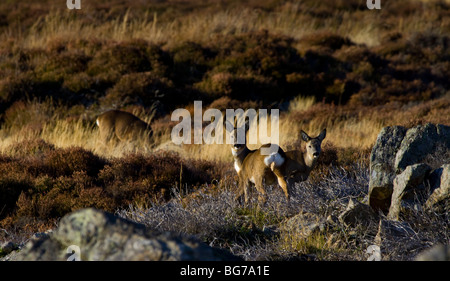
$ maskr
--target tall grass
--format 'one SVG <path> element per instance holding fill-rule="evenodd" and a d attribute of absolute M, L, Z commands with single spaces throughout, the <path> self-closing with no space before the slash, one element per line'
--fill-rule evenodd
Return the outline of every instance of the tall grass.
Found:
<path fill-rule="evenodd" d="M 170 46 L 181 41 L 192 41 L 200 43 L 207 43 L 217 35 L 238 34 L 269 29 L 272 33 L 287 35 L 296 39 L 323 31 L 332 32 L 344 37 L 348 37 L 356 43 L 374 47 L 381 43 L 384 30 L 384 23 L 386 16 L 383 12 L 366 10 L 356 11 L 346 11 L 334 3 L 315 5 L 293 1 L 289 1 L 283 4 L 276 5 L 268 11 L 240 6 L 236 7 L 232 5 L 224 9 L 207 8 L 185 13 L 182 17 L 175 15 L 165 16 L 171 12 L 164 11 L 162 16 L 170 18 L 175 17 L 175 20 L 160 20 L 160 16 L 157 11 L 144 13 L 138 16 L 129 9 L 114 17 L 91 24 L 92 19 L 86 17 L 87 12 L 95 13 L 95 7 L 87 5 L 83 9 L 83 13 L 78 13 L 65 9 L 52 9 L 45 15 L 40 17 L 30 29 L 25 32 L 18 32 L 11 29 L 2 34 L 3 38 L 18 40 L 22 48 L 45 47 L 50 40 L 61 39 L 69 39 L 74 40 L 95 38 L 101 40 L 113 40 L 118 41 L 139 38 L 155 43 L 165 43 Z M 412 5 L 412 11 L 408 11 L 399 18 L 389 18 L 390 32 L 397 32 L 408 34 L 430 30 L 439 33 L 444 32 L 449 20 L 445 18 L 440 24 L 436 26 L 435 13 L 439 6 L 431 1 L 421 1 L 427 3 L 422 6 Z M 383 8 L 387 10 L 397 9 L 400 15 L 408 4 L 399 5 L 389 1 Z M 325 16 L 311 16 L 316 10 Z"/>
<path fill-rule="evenodd" d="M 5 116 L 6 121 L 0 129 L 0 152 L 6 154 L 10 145 L 24 140 L 40 138 L 59 147 L 63 148 L 74 146 L 82 147 L 104 157 L 119 157 L 131 152 L 137 152 L 147 154 L 159 150 L 170 150 L 180 153 L 183 157 L 191 159 L 225 162 L 232 162 L 232 157 L 229 146 L 224 138 L 224 144 L 208 144 L 174 145 L 171 140 L 171 128 L 176 123 L 162 123 L 143 111 L 136 108 L 131 112 L 158 128 L 154 138 L 152 148 L 144 148 L 144 142 L 133 145 L 126 143 L 120 143 L 116 145 L 104 145 L 99 139 L 99 133 L 95 121 L 97 114 L 102 113 L 80 108 L 71 111 L 65 107 L 48 100 L 43 102 L 33 101 L 25 103 L 19 102 L 8 111 Z M 409 106 L 407 110 L 400 106 L 387 106 L 372 108 L 352 109 L 347 106 L 335 106 L 314 102 L 314 98 L 305 98 L 301 97 L 294 99 L 286 112 L 281 112 L 279 122 L 279 139 L 278 144 L 285 149 L 301 149 L 300 130 L 304 130 L 311 136 L 316 136 L 322 129 L 327 128 L 327 136 L 324 143 L 328 143 L 339 149 L 344 148 L 359 150 L 365 150 L 371 148 L 375 141 L 378 133 L 383 126 L 402 125 L 407 127 L 426 122 L 449 124 L 448 106 L 450 105 L 450 99 L 445 96 L 439 99 Z M 248 144 L 251 149 L 258 148 L 262 143 L 258 137 L 256 144 Z M 267 120 L 258 120 L 261 123 L 267 122 L 270 136 L 270 115 Z M 224 128 L 223 136 L 227 134 Z"/>

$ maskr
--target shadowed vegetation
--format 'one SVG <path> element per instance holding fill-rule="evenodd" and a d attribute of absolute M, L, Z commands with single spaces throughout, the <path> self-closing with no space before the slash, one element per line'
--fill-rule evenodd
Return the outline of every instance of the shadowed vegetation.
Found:
<path fill-rule="evenodd" d="M 335 216 L 344 210 L 349 198 L 363 201 L 367 191 L 369 154 L 379 131 L 385 126 L 400 125 L 408 127 L 429 122 L 450 125 L 450 2 L 445 0 L 384 0 L 380 11 L 366 9 L 365 1 L 356 0 L 294 1 L 265 0 L 149 1 L 115 0 L 82 1 L 82 10 L 67 10 L 65 1 L 57 0 L 28 1 L 18 0 L 0 2 L 0 227 L 10 234 L 0 233 L 0 241 L 13 240 L 21 243 L 35 232 L 52 228 L 66 213 L 85 207 L 94 207 L 113 212 L 155 228 L 197 235 L 210 244 L 227 249 L 249 260 L 365 259 L 364 250 L 372 242 L 376 226 L 345 227 L 339 224 L 304 241 L 279 228 L 291 217 L 305 211 L 322 216 Z M 280 109 L 280 146 L 285 150 L 301 149 L 300 129 L 316 136 L 324 127 L 328 130 L 318 165 L 307 181 L 295 186 L 292 204 L 287 205 L 278 188 L 270 189 L 268 203 L 262 207 L 253 202 L 248 207 L 235 200 L 236 178 L 229 146 L 224 144 L 175 146 L 170 140 L 171 130 L 176 123 L 169 118 L 176 108 L 186 108 L 192 115 L 194 100 L 202 100 L 204 108 L 231 109 Z M 95 121 L 98 115 L 110 109 L 119 109 L 132 113 L 151 125 L 153 132 L 153 147 L 146 151 L 139 144 L 100 145 Z M 448 243 L 448 235 L 438 229 L 448 229 L 448 218 L 417 212 L 407 214 L 424 241 Z M 410 259 L 394 241 L 391 259 Z M 440 158 L 426 160 L 436 166 L 443 164 Z"/>

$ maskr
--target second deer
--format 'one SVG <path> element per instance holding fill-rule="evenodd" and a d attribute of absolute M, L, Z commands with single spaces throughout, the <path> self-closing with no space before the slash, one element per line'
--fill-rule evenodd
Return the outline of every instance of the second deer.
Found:
<path fill-rule="evenodd" d="M 271 185 L 277 183 L 282 189 L 288 201 L 290 198 L 289 186 L 296 182 L 306 180 L 316 164 L 321 151 L 321 144 L 326 136 L 326 128 L 316 137 L 312 138 L 305 132 L 301 130 L 300 135 L 301 139 L 306 142 L 306 151 L 294 150 L 285 152 L 278 146 L 271 155 L 265 155 L 261 153 L 263 148 L 269 147 L 272 144 L 266 144 L 255 150 L 251 150 L 247 147 L 247 143 L 242 144 L 232 143 L 232 151 L 235 169 L 238 174 L 240 191 L 238 197 L 244 194 L 245 203 L 248 203 L 248 196 L 250 185 L 254 185 L 257 190 L 260 194 L 260 199 L 266 201 L 266 194 L 264 185 Z M 232 130 L 232 136 L 236 135 L 237 129 Z M 249 130 L 246 122 L 245 133 Z"/>
<path fill-rule="evenodd" d="M 149 124 L 148 124 L 132 114 L 127 112 L 116 110 L 111 110 L 100 114 L 96 120 L 96 124 L 98 125 L 100 133 L 100 139 L 106 144 L 111 141 L 115 142 L 119 141 L 126 142 L 134 142 L 143 139 L 146 143 L 149 142 L 153 132 Z"/>

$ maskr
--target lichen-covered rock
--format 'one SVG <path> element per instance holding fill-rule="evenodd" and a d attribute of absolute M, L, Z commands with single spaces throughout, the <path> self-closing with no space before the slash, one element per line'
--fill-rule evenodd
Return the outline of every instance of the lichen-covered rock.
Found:
<path fill-rule="evenodd" d="M 340 214 L 338 218 L 340 222 L 348 226 L 355 226 L 359 224 L 366 225 L 376 221 L 377 215 L 369 205 L 364 204 L 352 199 L 350 199 L 348 204 L 346 210 Z"/>
<path fill-rule="evenodd" d="M 369 193 L 369 205 L 375 210 L 388 211 L 390 204 L 391 197 L 393 189 L 393 181 L 395 177 L 395 170 L 394 168 L 395 156 L 407 131 L 406 128 L 399 126 L 394 126 L 392 127 L 386 127 L 382 129 L 378 136 L 375 144 L 372 150 L 370 160 L 370 170 Z"/>
<path fill-rule="evenodd" d="M 125 260 L 150 260 L 154 261 L 163 260 L 169 261 L 190 260 L 215 261 L 226 260 L 240 260 L 226 251 L 213 248 L 192 237 L 185 237 L 166 232 L 160 233 L 149 230 L 143 225 L 126 220 L 105 212 L 94 209 L 83 209 L 67 215 L 62 218 L 57 229 L 49 235 L 29 242 L 20 252 L 17 256 L 17 260 L 58 260 L 62 261 L 70 259 L 81 260 Z"/>
<path fill-rule="evenodd" d="M 419 163 L 430 153 L 434 150 L 435 144 L 439 141 L 439 137 L 437 129 L 435 125 L 429 123 L 425 125 L 419 125 L 408 130 L 400 145 L 398 152 L 396 153 L 394 166 L 397 173 L 400 173 L 405 170 L 407 166 Z"/>
<path fill-rule="evenodd" d="M 434 207 L 438 205 L 443 205 L 443 211 L 449 211 L 450 209 L 449 204 L 450 206 L 450 164 L 444 164 L 441 168 L 437 169 L 431 173 L 430 178 L 430 183 L 433 190 L 432 194 L 430 196 L 425 203 L 425 207 L 429 209 Z"/>
<path fill-rule="evenodd" d="M 415 260 L 418 261 L 450 261 L 450 246 L 448 245 L 439 244 L 434 246 L 433 247 L 423 251 L 416 256 Z"/>
<path fill-rule="evenodd" d="M 305 239 L 314 233 L 318 231 L 324 230 L 325 226 L 325 220 L 322 218 L 312 213 L 299 213 L 286 221 L 282 226 L 282 230 L 288 233 L 297 237 Z"/>
<path fill-rule="evenodd" d="M 391 203 L 388 215 L 388 219 L 393 220 L 397 220 L 400 212 L 402 203 L 402 199 L 414 199 L 414 190 L 417 189 L 421 185 L 431 169 L 428 165 L 424 163 L 419 164 L 411 165 L 406 168 L 402 173 L 396 176 L 393 183 L 393 192 L 391 200 Z"/>
<path fill-rule="evenodd" d="M 403 127 L 396 126 L 383 128 L 378 136 L 371 153 L 370 164 L 369 199 L 369 205 L 375 210 L 380 210 L 386 213 L 389 211 L 392 199 L 392 194 L 394 190 L 394 180 L 398 174 L 401 174 L 409 166 L 426 162 L 426 163 L 433 162 L 432 167 L 435 168 L 445 163 L 446 159 L 439 159 L 441 153 L 444 153 L 442 157 L 449 154 L 450 148 L 450 127 L 440 124 L 436 125 L 428 123 L 428 124 L 416 126 L 407 130 Z M 429 156 L 433 161 L 427 160 Z M 395 197 L 394 201 L 399 199 Z"/>

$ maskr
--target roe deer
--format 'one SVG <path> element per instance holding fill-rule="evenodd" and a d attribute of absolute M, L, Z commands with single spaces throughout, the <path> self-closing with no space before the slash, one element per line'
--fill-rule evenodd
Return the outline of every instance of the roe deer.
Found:
<path fill-rule="evenodd" d="M 288 182 L 289 186 L 298 181 L 303 181 L 307 179 L 311 171 L 316 164 L 321 151 L 321 144 L 326 135 L 326 128 L 317 137 L 313 138 L 309 137 L 302 129 L 301 133 L 301 137 L 306 143 L 306 153 L 296 150 L 285 152 L 279 147 L 275 152 L 269 155 L 265 155 L 261 154 L 261 148 L 270 146 L 272 144 L 264 144 L 260 149 L 254 150 L 248 150 L 245 143 L 245 148 L 241 148 L 242 153 L 247 153 L 241 164 L 238 173 L 241 191 L 238 197 L 244 193 L 244 199 L 246 204 L 248 201 L 248 193 L 251 182 L 254 186 L 263 197 L 263 201 L 267 200 L 263 184 L 269 185 L 278 183 L 282 189 L 288 201 L 290 198 Z M 238 165 L 239 161 L 235 155 L 235 169 Z"/>
<path fill-rule="evenodd" d="M 239 143 L 237 140 L 237 136 L 239 128 L 236 128 L 237 122 L 236 118 L 235 121 L 234 125 L 230 123 L 232 128 L 230 132 L 231 142 L 232 142 L 231 146 L 231 150 L 234 160 L 234 167 L 238 175 L 239 175 L 240 172 L 242 168 L 242 163 L 249 153 L 252 153 L 256 150 L 250 150 L 247 146 L 245 137 L 249 128 L 249 123 L 247 120 L 243 126 L 244 132 L 244 139 L 245 143 Z"/>
<path fill-rule="evenodd" d="M 305 143 L 306 150 L 303 152 L 300 150 L 293 150 L 285 152 L 287 159 L 283 167 L 285 176 L 286 174 L 289 185 L 293 184 L 293 183 L 306 180 L 313 169 L 316 166 L 318 158 L 321 152 L 321 145 L 326 136 L 326 129 L 323 129 L 320 134 L 316 138 L 312 138 L 306 133 L 302 130 L 300 134 L 302 139 Z"/>
<path fill-rule="evenodd" d="M 248 190 L 250 182 L 254 184 L 259 193 L 265 196 L 265 191 L 263 187 L 263 182 L 267 184 L 273 184 L 277 181 L 288 198 L 287 184 L 279 169 L 286 157 L 283 150 L 278 145 L 268 144 L 263 145 L 258 149 L 252 150 L 247 147 L 246 136 L 249 126 L 248 119 L 244 125 L 244 143 L 237 142 L 237 133 L 240 128 L 236 128 L 237 120 L 235 120 L 235 124 L 231 132 L 231 138 L 232 142 L 231 146 L 231 150 L 234 160 L 234 167 L 238 175 L 239 180 L 240 192 L 237 197 L 240 197 L 244 193 L 245 202 L 248 203 Z M 267 148 L 271 147 L 274 152 L 268 155 L 262 153 L 263 148 Z"/>
<path fill-rule="evenodd" d="M 132 114 L 127 112 L 116 110 L 111 110 L 100 114 L 96 120 L 96 123 L 99 127 L 101 140 L 106 144 L 110 141 L 118 141 L 116 140 L 132 142 L 142 138 L 146 141 L 152 136 L 152 130 L 149 124 L 148 124 Z"/>

